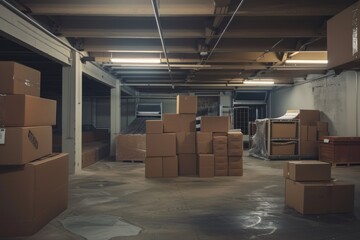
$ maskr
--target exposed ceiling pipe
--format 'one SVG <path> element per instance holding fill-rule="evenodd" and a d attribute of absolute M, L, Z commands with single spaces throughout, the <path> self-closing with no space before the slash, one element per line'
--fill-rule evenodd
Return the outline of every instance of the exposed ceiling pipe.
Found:
<path fill-rule="evenodd" d="M 159 18 L 159 14 L 157 5 L 156 0 L 151 0 L 156 22 L 160 38 L 164 54 L 165 58 L 166 58 L 169 74 L 172 84 L 173 82 L 173 81 L 171 69 L 168 56 L 162 32 L 162 30 Z"/>
<path fill-rule="evenodd" d="M 229 84 L 225 83 L 221 84 L 196 84 L 184 83 L 180 83 L 178 84 L 174 84 L 176 86 L 185 87 L 242 87 L 246 88 L 248 87 L 241 83 L 239 84 Z M 171 87 L 174 85 L 173 84 L 165 83 L 123 83 L 120 85 L 124 86 L 139 87 Z M 274 84 L 269 87 L 278 87 L 293 86 L 293 84 Z M 260 87 L 265 87 L 262 85 L 251 85 L 250 88 L 253 87 L 259 86 Z"/>

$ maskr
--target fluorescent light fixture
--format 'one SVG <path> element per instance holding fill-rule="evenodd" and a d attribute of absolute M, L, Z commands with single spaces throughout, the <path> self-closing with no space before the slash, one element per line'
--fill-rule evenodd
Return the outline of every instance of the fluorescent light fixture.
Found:
<path fill-rule="evenodd" d="M 116 63 L 161 63 L 161 60 L 158 58 L 110 58 L 111 62 Z"/>
<path fill-rule="evenodd" d="M 289 59 L 285 61 L 286 63 L 295 64 L 327 64 L 328 62 L 328 60 L 295 60 Z"/>
<path fill-rule="evenodd" d="M 242 83 L 247 84 L 252 85 L 250 84 L 257 85 L 255 84 L 260 85 L 273 85 L 274 83 L 274 81 L 264 80 L 246 80 Z"/>

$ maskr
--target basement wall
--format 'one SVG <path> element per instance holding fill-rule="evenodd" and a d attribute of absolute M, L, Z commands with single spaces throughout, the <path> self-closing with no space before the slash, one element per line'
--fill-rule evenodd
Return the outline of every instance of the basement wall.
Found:
<path fill-rule="evenodd" d="M 292 87 L 279 89 L 272 91 L 268 103 L 271 107 L 271 117 L 277 117 L 281 116 L 289 109 L 317 109 L 321 111 L 321 120 L 329 122 L 329 127 L 330 135 L 347 136 L 359 136 L 360 114 L 360 103 L 359 92 L 360 88 L 359 84 L 360 72 L 350 71 L 346 71 L 336 76 L 332 76 Z"/>

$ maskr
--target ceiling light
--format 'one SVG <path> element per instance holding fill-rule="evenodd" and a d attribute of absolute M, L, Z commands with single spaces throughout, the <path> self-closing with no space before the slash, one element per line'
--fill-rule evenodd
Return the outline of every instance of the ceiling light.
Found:
<path fill-rule="evenodd" d="M 286 63 L 295 64 L 327 64 L 328 62 L 328 60 L 293 60 L 289 59 L 285 61 Z"/>
<path fill-rule="evenodd" d="M 273 85 L 274 83 L 274 81 L 264 80 L 246 80 L 242 83 L 247 84 L 251 84 L 266 85 Z"/>
<path fill-rule="evenodd" d="M 157 58 L 110 58 L 111 62 L 116 63 L 161 63 L 161 60 Z"/>

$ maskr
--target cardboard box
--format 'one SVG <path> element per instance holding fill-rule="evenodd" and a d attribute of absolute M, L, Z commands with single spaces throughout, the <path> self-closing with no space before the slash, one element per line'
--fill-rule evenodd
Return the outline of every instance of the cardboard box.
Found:
<path fill-rule="evenodd" d="M 297 117 L 296 118 L 300 120 L 300 123 L 301 125 L 316 126 L 316 124 L 319 120 L 320 122 L 320 111 L 318 110 L 309 110 L 301 109 L 296 111 L 299 113 Z"/>
<path fill-rule="evenodd" d="M 213 132 L 213 136 L 228 136 L 228 133 L 226 132 Z"/>
<path fill-rule="evenodd" d="M 122 134 L 117 137 L 116 152 L 116 161 L 133 160 L 137 160 L 144 161 L 146 156 L 146 135 L 144 134 Z"/>
<path fill-rule="evenodd" d="M 36 70 L 15 62 L 5 61 L 0 63 L 0 94 L 23 94 L 35 96 L 40 97 L 40 91 L 41 73 Z"/>
<path fill-rule="evenodd" d="M 200 154 L 198 155 L 199 165 L 199 177 L 214 177 L 214 155 L 212 154 Z"/>
<path fill-rule="evenodd" d="M 167 177 L 168 178 L 173 177 L 177 177 L 178 175 L 178 157 L 176 156 L 172 156 L 174 157 L 163 157 L 163 177 Z"/>
<path fill-rule="evenodd" d="M 306 161 L 293 161 L 285 162 L 283 166 L 283 174 L 285 178 L 288 178 L 295 181 L 330 181 L 331 179 L 331 164 L 319 161 L 312 160 L 308 160 Z"/>
<path fill-rule="evenodd" d="M 212 133 L 210 132 L 196 132 L 196 149 L 198 154 L 212 154 L 213 152 L 213 146 Z"/>
<path fill-rule="evenodd" d="M 308 126 L 304 125 L 301 125 L 300 128 L 300 140 L 305 141 L 309 140 L 308 139 Z"/>
<path fill-rule="evenodd" d="M 164 134 L 165 133 L 175 133 L 180 132 L 180 115 L 178 114 L 163 114 Z"/>
<path fill-rule="evenodd" d="M 228 170 L 229 166 L 229 163 L 227 162 L 215 162 L 215 169 L 218 170 Z"/>
<path fill-rule="evenodd" d="M 321 137 L 319 143 L 319 160 L 332 163 L 359 163 L 360 149 L 360 137 L 347 137 L 331 136 Z"/>
<path fill-rule="evenodd" d="M 271 144 L 271 148 L 270 155 L 277 155 L 281 156 L 282 155 L 294 155 L 295 153 L 295 148 L 296 144 L 293 142 L 272 142 Z"/>
<path fill-rule="evenodd" d="M 201 132 L 228 132 L 230 128 L 230 118 L 227 116 L 202 116 L 201 119 L 200 124 Z"/>
<path fill-rule="evenodd" d="M 276 139 L 293 139 L 297 138 L 297 126 L 296 122 L 271 122 L 271 138 Z"/>
<path fill-rule="evenodd" d="M 243 176 L 243 169 L 229 169 L 228 174 L 228 176 Z"/>
<path fill-rule="evenodd" d="M 147 157 L 145 160 L 145 177 L 148 178 L 152 178 L 163 177 L 163 161 L 162 157 Z"/>
<path fill-rule="evenodd" d="M 231 156 L 242 156 L 243 154 L 243 134 L 240 132 L 229 132 L 228 135 L 228 155 Z"/>
<path fill-rule="evenodd" d="M 228 159 L 229 162 L 232 162 L 243 161 L 243 160 L 242 156 L 229 156 Z"/>
<path fill-rule="evenodd" d="M 0 237 L 9 237 L 33 235 L 54 218 L 67 208 L 68 200 L 68 171 L 69 167 L 68 158 L 68 154 L 62 153 L 58 154 L 53 154 L 43 159 L 28 163 L 23 166 L 9 166 L 0 168 L 0 226 Z"/>
<path fill-rule="evenodd" d="M 176 133 L 176 139 L 177 149 L 176 149 L 178 154 L 192 154 L 196 153 L 196 133 L 194 132 L 180 132 Z"/>
<path fill-rule="evenodd" d="M 0 165 L 22 165 L 48 155 L 52 153 L 52 128 L 49 126 L 42 126 L 38 127 L 12 127 L 6 128 L 5 139 L 5 144 L 0 144 Z"/>
<path fill-rule="evenodd" d="M 10 127 L 16 127 L 39 126 L 48 126 L 56 124 L 56 101 L 37 97 L 28 95 L 6 95 L 4 96 L 0 96 L 0 125 Z"/>
<path fill-rule="evenodd" d="M 214 154 L 214 159 L 215 163 L 227 163 L 228 161 L 228 157 L 226 156 L 215 156 Z"/>
<path fill-rule="evenodd" d="M 183 132 L 196 132 L 196 114 L 179 114 L 180 124 L 179 122 L 180 131 Z"/>
<path fill-rule="evenodd" d="M 224 170 L 221 170 L 215 169 L 215 176 L 228 176 L 228 169 Z"/>
<path fill-rule="evenodd" d="M 161 120 L 146 120 L 146 134 L 158 134 L 163 133 L 163 121 Z"/>
<path fill-rule="evenodd" d="M 180 154 L 178 155 L 179 167 L 179 176 L 196 176 L 197 172 L 197 158 L 196 154 Z"/>
<path fill-rule="evenodd" d="M 300 155 L 303 156 L 310 156 L 316 158 L 317 158 L 318 154 L 318 142 L 316 141 L 300 141 Z"/>
<path fill-rule="evenodd" d="M 229 170 L 232 169 L 243 169 L 243 161 L 232 161 L 230 162 L 229 160 L 228 165 Z"/>
<path fill-rule="evenodd" d="M 285 200 L 285 204 L 290 207 L 303 214 L 314 214 L 337 213 L 343 213 L 352 212 L 354 207 L 354 184 L 349 184 L 349 183 L 333 181 L 325 182 L 296 182 L 286 178 Z"/>
<path fill-rule="evenodd" d="M 213 138 L 213 152 L 215 156 L 226 156 L 228 155 L 227 138 L 228 137 L 222 136 L 216 136 L 214 137 Z"/>
<path fill-rule="evenodd" d="M 177 98 L 177 104 L 176 113 L 182 114 L 183 113 L 188 114 L 186 113 L 192 114 L 196 114 L 197 112 L 197 96 L 178 95 Z"/>
<path fill-rule="evenodd" d="M 176 133 L 165 133 L 161 134 L 146 134 L 146 157 L 161 157 L 176 156 Z"/>
<path fill-rule="evenodd" d="M 317 139 L 317 127 L 315 126 L 308 126 L 308 139 L 306 140 L 311 141 L 316 141 Z"/>
<path fill-rule="evenodd" d="M 316 121 L 317 131 L 326 132 L 328 131 L 328 123 L 326 122 L 318 121 L 317 123 Z"/>
<path fill-rule="evenodd" d="M 99 161 L 99 153 L 97 148 L 96 147 L 84 146 L 82 148 L 82 168 L 88 167 L 89 166 Z"/>

